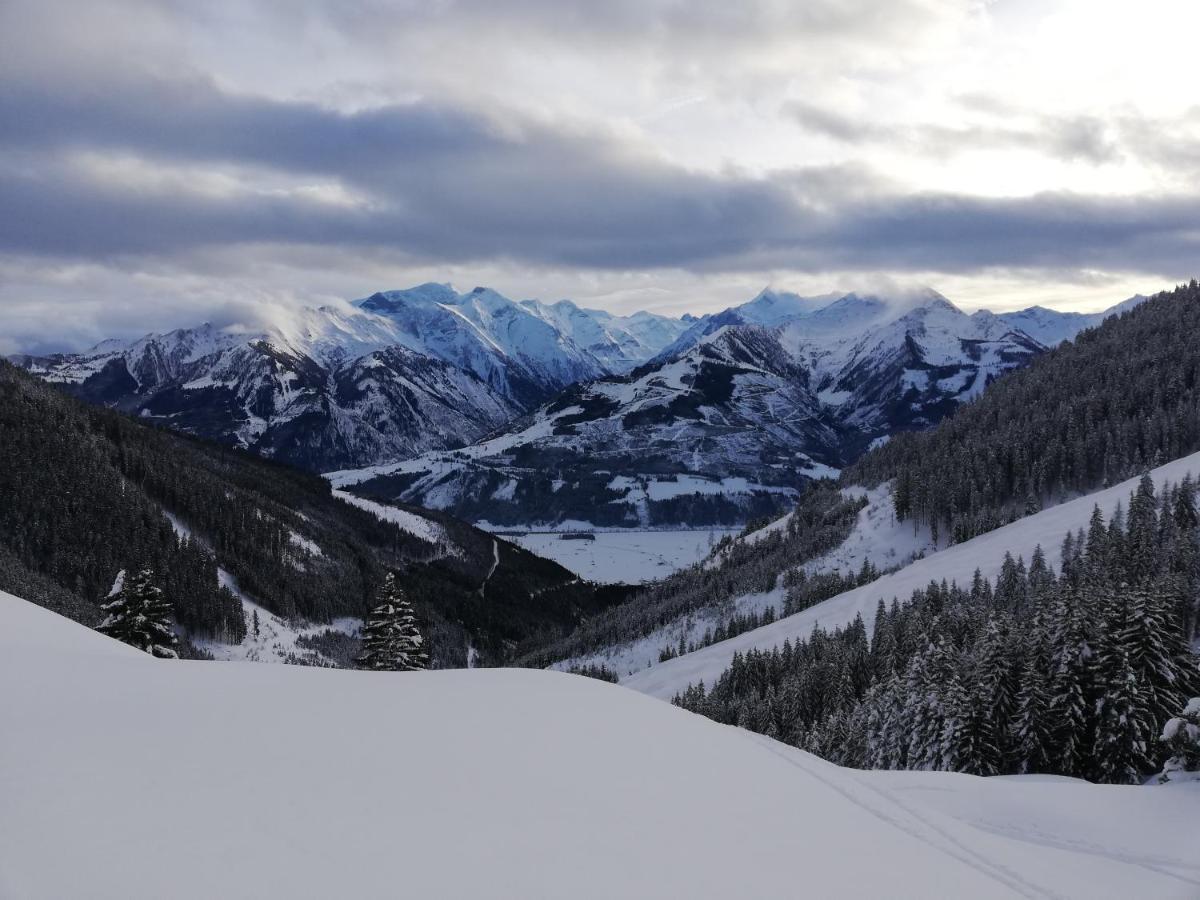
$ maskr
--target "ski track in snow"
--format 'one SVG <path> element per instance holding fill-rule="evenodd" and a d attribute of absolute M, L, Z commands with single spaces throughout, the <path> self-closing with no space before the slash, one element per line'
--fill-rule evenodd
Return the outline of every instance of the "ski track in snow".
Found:
<path fill-rule="evenodd" d="M 1039 544 L 1050 566 L 1059 568 L 1062 541 L 1067 531 L 1086 527 L 1094 507 L 1098 505 L 1107 519 L 1118 503 L 1126 505 L 1140 478 L 1134 478 L 1115 486 L 1059 504 L 963 543 L 935 552 L 871 583 L 846 592 L 779 621 L 663 663 L 658 663 L 621 679 L 622 685 L 667 700 L 690 685 L 702 680 L 710 686 L 729 665 L 735 652 L 744 653 L 753 648 L 770 649 L 790 640 L 805 639 L 815 626 L 828 630 L 849 623 L 860 614 L 870 634 L 878 600 L 889 604 L 894 597 L 906 603 L 914 590 L 926 587 L 931 581 L 954 581 L 968 586 L 977 567 L 985 578 L 995 579 L 1007 551 L 1028 561 Z M 1158 488 L 1166 481 L 1178 483 L 1186 474 L 1200 475 L 1200 452 L 1158 467 L 1151 473 Z M 850 538 L 868 543 L 861 535 Z"/>

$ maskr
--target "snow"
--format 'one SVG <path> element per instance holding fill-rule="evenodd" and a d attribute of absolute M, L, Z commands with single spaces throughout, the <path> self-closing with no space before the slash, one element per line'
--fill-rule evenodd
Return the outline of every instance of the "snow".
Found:
<path fill-rule="evenodd" d="M 866 561 L 879 570 L 893 569 L 911 562 L 920 554 L 936 552 L 927 526 L 917 528 L 910 522 L 900 522 L 895 519 L 891 488 L 885 484 L 869 490 L 859 487 L 844 488 L 843 495 L 867 498 L 867 506 L 859 512 L 854 528 L 846 541 L 830 552 L 805 563 L 803 568 L 809 573 L 836 571 L 844 573 L 858 572 Z"/>
<path fill-rule="evenodd" d="M 343 501 L 373 514 L 381 520 L 395 524 L 404 530 L 424 540 L 437 544 L 445 541 L 445 530 L 437 523 L 411 512 L 365 499 L 341 490 L 334 489 L 331 494 Z"/>
<path fill-rule="evenodd" d="M 286 620 L 257 603 L 241 590 L 236 578 L 224 568 L 218 567 L 218 582 L 241 600 L 247 629 L 245 637 L 240 644 L 232 644 L 218 640 L 194 636 L 190 639 L 195 646 L 209 653 L 217 660 L 265 663 L 285 663 L 298 658 L 318 663 L 332 663 L 316 651 L 299 645 L 297 640 L 303 636 L 311 636 L 330 630 L 357 636 L 361 627 L 361 620 L 351 617 L 338 618 L 329 623 L 310 623 L 298 620 Z M 255 635 L 253 624 L 255 612 L 258 616 L 259 630 Z"/>
<path fill-rule="evenodd" d="M 507 539 L 540 556 L 553 560 L 586 580 L 602 583 L 642 583 L 657 580 L 703 559 L 712 550 L 712 545 L 726 535 L 737 532 L 723 529 L 674 531 L 647 531 L 635 530 L 590 532 L 595 540 L 561 539 L 561 532 L 530 532 L 517 535 L 506 535 Z"/>
<path fill-rule="evenodd" d="M 492 498 L 496 500 L 500 500 L 509 501 L 513 500 L 518 483 L 515 479 L 508 479 L 493 491 Z"/>
<path fill-rule="evenodd" d="M 320 557 L 324 555 L 322 550 L 315 542 L 301 534 L 293 530 L 289 529 L 289 541 L 295 546 L 305 550 L 312 555 Z"/>
<path fill-rule="evenodd" d="M 830 406 L 838 406 L 848 400 L 853 396 L 853 392 L 846 390 L 825 389 L 817 392 L 817 396 L 822 404 Z"/>
<path fill-rule="evenodd" d="M 731 476 L 720 479 L 710 478 L 692 474 L 680 474 L 673 480 L 650 480 L 645 490 L 652 501 L 660 501 L 693 494 L 711 495 L 744 494 L 759 492 L 794 494 L 796 489 L 789 487 L 770 486 L 752 483 L 747 478 Z"/>
<path fill-rule="evenodd" d="M 657 663 L 663 648 L 677 648 L 682 638 L 685 643 L 700 642 L 707 629 L 713 629 L 726 622 L 734 615 L 744 616 L 751 613 L 762 614 L 770 607 L 777 613 L 782 607 L 785 592 L 779 587 L 766 592 L 740 596 L 727 606 L 700 610 L 655 629 L 651 633 L 632 641 L 605 648 L 600 651 L 573 657 L 554 663 L 550 668 L 561 671 L 569 671 L 573 668 L 602 665 L 620 677 L 633 674 Z"/>
<path fill-rule="evenodd" d="M 163 508 L 162 513 L 167 519 L 178 537 L 183 540 L 193 540 L 193 530 L 177 516 Z"/>
<path fill-rule="evenodd" d="M 733 654 L 755 648 L 769 649 L 789 640 L 807 637 L 815 625 L 827 629 L 850 623 L 860 613 L 870 633 L 878 599 L 907 601 L 914 590 L 925 587 L 932 581 L 956 581 L 961 585 L 969 584 L 977 567 L 989 580 L 996 577 L 1007 551 L 1028 561 L 1037 545 L 1041 545 L 1050 566 L 1059 567 L 1061 542 L 1067 531 L 1085 527 L 1096 504 L 1108 518 L 1118 503 L 1127 505 L 1130 493 L 1137 487 L 1137 477 L 1113 487 L 1057 505 L 966 542 L 933 553 L 871 583 L 849 591 L 779 621 L 638 672 L 621 680 L 625 686 L 667 700 L 691 684 L 701 680 L 710 685 L 730 664 Z M 878 553 L 886 544 L 874 530 L 887 534 L 888 520 L 877 515 L 867 534 L 856 528 L 841 559 L 852 568 L 866 555 L 880 566 Z M 1200 475 L 1200 452 L 1156 468 L 1151 474 L 1158 487 L 1166 480 L 1176 484 L 1187 474 Z M 919 545 L 919 539 L 899 548 L 902 553 Z M 904 530 L 896 529 L 898 540 Z"/>
<path fill-rule="evenodd" d="M 1193 829 L 1200 807 L 1198 786 L 1106 787 L 1075 782 L 977 778 L 944 773 L 854 773 L 746 731 L 729 728 L 595 680 L 542 671 L 482 670 L 395 674 L 156 660 L 4 593 L 0 595 L 0 717 L 8 726 L 0 753 L 0 895 L 24 898 L 208 898 L 376 896 L 601 898 L 659 896 L 702 898 L 791 896 L 848 897 L 1195 897 L 1200 884 Z"/>

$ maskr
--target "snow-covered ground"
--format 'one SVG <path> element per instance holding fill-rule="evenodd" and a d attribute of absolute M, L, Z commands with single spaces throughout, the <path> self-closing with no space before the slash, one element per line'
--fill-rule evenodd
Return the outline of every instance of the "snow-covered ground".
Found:
<path fill-rule="evenodd" d="M 540 556 L 553 560 L 583 578 L 600 583 L 643 583 L 659 579 L 705 558 L 722 536 L 738 533 L 727 529 L 676 531 L 633 530 L 592 532 L 594 540 L 563 539 L 558 532 L 532 532 L 516 535 L 504 535 L 507 539 Z"/>
<path fill-rule="evenodd" d="M 358 635 L 363 621 L 353 617 L 338 618 L 329 623 L 316 624 L 284 619 L 255 602 L 241 590 L 234 575 L 218 567 L 218 580 L 241 600 L 246 622 L 246 636 L 239 645 L 208 638 L 192 637 L 193 644 L 209 653 L 217 660 L 280 663 L 302 658 L 314 663 L 325 664 L 333 663 L 317 650 L 300 646 L 298 638 L 310 637 L 330 630 L 348 635 Z"/>
<path fill-rule="evenodd" d="M 844 573 L 859 571 L 867 560 L 878 570 L 889 570 L 908 564 L 918 556 L 936 551 L 928 526 L 914 527 L 913 522 L 901 522 L 896 520 L 890 485 L 885 484 L 869 490 L 857 486 L 844 489 L 843 494 L 867 497 L 868 504 L 860 512 L 854 528 L 847 540 L 830 552 L 807 562 L 803 567 L 808 573 L 837 571 Z"/>
<path fill-rule="evenodd" d="M 0 596 L 0 896 L 8 898 L 224 898 L 386 896 L 523 898 L 734 897 L 1195 898 L 1200 892 L 1195 826 L 1200 817 L 1200 786 L 1110 787 L 1065 780 L 986 779 L 942 773 L 865 773 L 845 770 L 760 736 L 724 726 L 599 681 L 542 671 L 506 670 L 380 673 L 156 660 L 9 595 Z"/>
<path fill-rule="evenodd" d="M 440 524 L 408 511 L 362 498 L 339 489 L 333 489 L 332 494 L 342 501 L 372 513 L 382 521 L 393 523 L 402 529 L 422 539 L 436 544 L 445 541 L 445 531 Z"/>
<path fill-rule="evenodd" d="M 623 685 L 667 700 L 690 684 L 703 680 L 709 686 L 729 665 L 735 652 L 781 645 L 785 639 L 805 638 L 816 625 L 828 629 L 851 622 L 860 613 L 870 632 L 878 599 L 889 603 L 894 597 L 906 602 L 914 590 L 943 579 L 969 585 L 976 567 L 990 580 L 997 576 L 1006 551 L 1029 560 L 1036 546 L 1041 545 L 1049 564 L 1058 568 L 1062 541 L 1067 531 L 1085 527 L 1096 504 L 1108 518 L 1118 503 L 1127 505 L 1130 493 L 1137 487 L 1137 477 L 1113 487 L 1057 505 L 966 542 L 930 554 L 893 573 L 776 622 L 622 678 Z M 1200 452 L 1156 468 L 1152 474 L 1158 487 L 1165 481 L 1176 483 L 1189 473 L 1200 477 Z M 847 547 L 878 548 L 882 544 L 869 535 L 852 536 Z M 895 527 L 900 541 L 907 526 L 896 526 L 880 515 L 875 525 L 884 532 Z M 847 550 L 846 560 L 861 562 L 862 550 L 856 554 Z M 906 542 L 905 553 L 914 549 Z"/>
<path fill-rule="evenodd" d="M 713 629 L 726 622 L 734 615 L 761 614 L 770 607 L 777 615 L 782 609 L 784 591 L 780 586 L 770 591 L 739 596 L 726 605 L 698 611 L 669 623 L 636 640 L 605 648 L 597 652 L 571 657 L 553 664 L 550 668 L 562 671 L 593 666 L 603 666 L 621 677 L 630 676 L 658 663 L 660 652 L 665 648 L 677 648 L 682 638 L 685 643 L 699 643 L 708 629 Z"/>
<path fill-rule="evenodd" d="M 242 642 L 235 644 L 212 638 L 192 636 L 191 641 L 196 647 L 210 653 L 216 660 L 282 663 L 302 659 L 314 664 L 330 664 L 334 662 L 318 651 L 300 646 L 298 640 L 302 637 L 311 637 L 330 630 L 349 635 L 357 635 L 362 625 L 361 620 L 353 617 L 338 618 L 329 623 L 310 623 L 299 620 L 287 620 L 266 609 L 241 589 L 235 576 L 219 565 L 217 571 L 218 582 L 241 601 L 247 631 Z M 163 514 L 180 538 L 200 541 L 206 546 L 211 546 L 179 517 L 164 509 Z M 318 544 L 293 531 L 289 535 L 291 544 L 319 557 L 323 552 Z M 374 504 L 353 496 L 352 501 L 382 510 L 415 519 L 419 522 L 426 521 L 403 511 Z M 119 589 L 123 571 L 113 587 L 110 596 Z M 430 521 L 425 523 L 440 528 Z M 385 514 L 375 513 L 382 518 Z"/>
<path fill-rule="evenodd" d="M 917 556 L 934 550 L 928 529 L 895 521 L 890 489 L 885 485 L 868 491 L 857 487 L 846 488 L 846 493 L 866 496 L 868 503 L 859 513 L 855 528 L 845 542 L 832 551 L 798 566 L 810 573 L 834 571 L 845 574 L 857 573 L 867 559 L 879 570 L 893 569 L 909 562 Z M 782 583 L 768 592 L 739 595 L 720 608 L 701 610 L 658 628 L 645 637 L 596 652 L 563 660 L 552 667 L 565 671 L 582 666 L 603 665 L 619 676 L 630 676 L 658 663 L 660 651 L 666 647 L 676 648 L 682 639 L 685 643 L 699 642 L 707 629 L 714 629 L 734 615 L 761 614 L 770 607 L 777 615 L 782 611 L 786 593 Z M 754 545 L 769 535 L 787 527 L 792 515 L 788 514 L 734 542 Z M 721 550 L 703 563 L 707 568 L 716 567 L 727 552 Z"/>

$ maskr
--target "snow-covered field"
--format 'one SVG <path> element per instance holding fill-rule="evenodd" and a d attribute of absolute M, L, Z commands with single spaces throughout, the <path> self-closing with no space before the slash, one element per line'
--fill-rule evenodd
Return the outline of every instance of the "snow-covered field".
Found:
<path fill-rule="evenodd" d="M 1200 892 L 1195 826 L 1200 819 L 1200 784 L 1117 788 L 1064 780 L 985 779 L 942 773 L 865 773 L 842 769 L 769 739 L 723 726 L 603 682 L 544 671 L 486 670 L 399 674 L 157 660 L 0 592 L 0 896 L 17 900 L 391 896 L 520 898 L 709 897 L 1195 898 Z"/>
<path fill-rule="evenodd" d="M 1135 478 L 1113 487 L 1057 505 L 966 542 L 930 554 L 893 573 L 776 622 L 624 677 L 621 684 L 667 700 L 690 684 L 703 680 L 709 686 L 729 665 L 735 652 L 779 646 L 786 639 L 806 638 L 815 626 L 829 629 L 849 623 L 860 613 L 870 632 L 878 599 L 907 601 L 914 590 L 943 579 L 969 585 L 976 567 L 990 580 L 997 576 L 1006 551 L 1029 560 L 1036 546 L 1041 545 L 1049 564 L 1057 569 L 1060 561 L 1061 542 L 1067 531 L 1085 527 L 1096 504 L 1108 518 L 1118 503 L 1126 504 L 1139 479 Z M 832 557 L 853 563 L 865 554 L 877 560 L 881 543 L 869 534 L 859 533 L 865 527 L 860 516 L 858 530 Z M 1189 473 L 1200 477 L 1200 452 L 1156 468 L 1152 473 L 1157 487 L 1165 481 L 1176 483 Z M 898 525 L 881 515 L 867 528 L 898 529 L 896 540 L 904 542 L 905 553 L 915 549 L 903 532 L 912 528 Z"/>
<path fill-rule="evenodd" d="M 733 531 L 717 530 L 649 531 L 630 530 L 593 532 L 594 540 L 563 539 L 557 532 L 532 532 L 516 535 L 505 534 L 505 538 L 540 556 L 553 560 L 583 578 L 600 583 L 642 583 L 660 579 L 707 556 L 716 542 Z"/>

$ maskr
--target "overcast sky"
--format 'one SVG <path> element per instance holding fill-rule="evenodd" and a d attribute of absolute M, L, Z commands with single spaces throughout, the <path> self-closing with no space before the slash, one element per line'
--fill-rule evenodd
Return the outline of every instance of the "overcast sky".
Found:
<path fill-rule="evenodd" d="M 746 300 L 766 285 L 807 293 L 921 283 L 936 287 L 964 308 L 1041 305 L 1092 310 L 1193 277 L 1200 268 L 1200 112 L 1195 61 L 1200 5 L 1190 0 L 749 0 L 697 3 L 668 0 L 302 0 L 252 3 L 245 0 L 6 0 L 0 4 L 0 352 L 60 348 L 208 320 L 245 322 L 290 305 L 334 302 L 429 280 L 494 287 L 511 297 L 569 298 L 617 311 L 703 312 Z"/>

